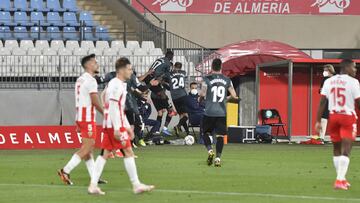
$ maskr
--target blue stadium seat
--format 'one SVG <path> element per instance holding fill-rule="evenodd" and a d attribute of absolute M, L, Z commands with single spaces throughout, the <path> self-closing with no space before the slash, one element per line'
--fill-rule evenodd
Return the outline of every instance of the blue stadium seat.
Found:
<path fill-rule="evenodd" d="M 44 7 L 44 1 L 42 0 L 30 0 L 30 9 L 33 11 L 49 11 L 49 9 Z"/>
<path fill-rule="evenodd" d="M 45 20 L 44 16 L 42 12 L 31 12 L 31 21 L 34 25 L 38 25 L 47 26 L 50 24 L 48 23 L 46 23 Z"/>
<path fill-rule="evenodd" d="M 84 39 L 82 40 L 86 40 L 93 41 L 97 40 L 95 36 L 94 38 L 93 30 L 92 27 L 83 27 L 82 30 L 84 34 L 83 35 Z"/>
<path fill-rule="evenodd" d="M 78 34 L 75 28 L 76 27 L 64 27 L 63 34 L 63 38 L 66 40 L 79 40 Z"/>
<path fill-rule="evenodd" d="M 49 10 L 55 12 L 53 11 L 58 12 L 63 12 L 66 10 L 62 8 L 61 7 L 59 1 L 60 0 L 47 0 L 47 7 Z"/>
<path fill-rule="evenodd" d="M 78 10 L 77 6 L 76 5 L 76 0 L 63 0 L 63 8 L 67 11 L 73 12 L 77 12 Z"/>
<path fill-rule="evenodd" d="M 14 10 L 19 11 L 29 11 L 30 9 L 28 7 L 27 0 L 14 0 Z"/>
<path fill-rule="evenodd" d="M 5 26 L 1 26 L 3 27 L 0 27 L 0 38 L 1 40 L 5 40 L 12 39 L 12 35 L 9 27 Z"/>
<path fill-rule="evenodd" d="M 97 26 L 96 29 L 95 33 L 95 37 L 99 40 L 106 40 L 106 41 L 110 40 L 110 37 L 108 32 L 108 28 L 107 28 L 103 26 Z"/>
<path fill-rule="evenodd" d="M 46 39 L 46 33 L 43 29 L 42 27 L 32 26 L 34 27 L 31 27 L 30 31 L 30 35 L 31 39 L 35 40 L 39 40 Z"/>
<path fill-rule="evenodd" d="M 11 6 L 10 0 L 1 0 L 0 7 L 0 11 L 14 11 L 14 7 L 13 9 Z"/>
<path fill-rule="evenodd" d="M 13 34 L 15 39 L 20 40 L 26 40 L 30 39 L 29 34 L 26 28 L 27 27 L 19 26 L 17 27 L 15 27 L 14 30 L 14 34 Z"/>
<path fill-rule="evenodd" d="M 48 40 L 61 39 L 62 39 L 61 33 L 59 27 L 47 27 L 46 32 L 47 32 L 47 36 Z"/>
<path fill-rule="evenodd" d="M 48 24 L 50 24 L 52 26 L 59 26 L 61 27 L 66 26 L 66 23 L 62 22 L 62 20 L 58 12 L 48 12 L 47 15 L 47 20 Z"/>
<path fill-rule="evenodd" d="M 92 15 L 90 12 L 89 12 L 84 11 L 80 12 L 79 16 L 79 20 L 80 22 L 84 21 L 86 27 L 87 26 L 94 26 L 94 23 Z"/>
<path fill-rule="evenodd" d="M 31 26 L 35 24 L 30 22 L 29 21 L 28 17 L 26 13 L 27 12 L 15 12 L 14 15 L 14 22 L 16 25 L 27 26 Z"/>
<path fill-rule="evenodd" d="M 79 22 L 78 21 L 75 13 L 73 12 L 64 12 L 63 16 L 63 20 L 66 25 L 69 26 L 79 26 Z"/>
<path fill-rule="evenodd" d="M 14 26 L 16 24 L 11 21 L 11 19 L 10 12 L 7 12 L 3 11 L 1 12 L 0 13 L 0 25 L 10 26 Z"/>

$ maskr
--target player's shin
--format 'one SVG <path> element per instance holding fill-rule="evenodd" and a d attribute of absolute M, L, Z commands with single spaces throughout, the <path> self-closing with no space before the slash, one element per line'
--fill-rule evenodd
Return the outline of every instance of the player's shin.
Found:
<path fill-rule="evenodd" d="M 95 162 L 92 155 L 90 155 L 88 160 L 85 161 L 86 166 L 89 174 L 90 176 L 91 178 L 92 176 L 95 165 Z"/>
<path fill-rule="evenodd" d="M 63 169 L 65 173 L 70 174 L 70 173 L 75 167 L 79 165 L 81 161 L 81 157 L 77 154 L 75 153 L 70 160 L 65 166 Z"/>
<path fill-rule="evenodd" d="M 217 136 L 216 151 L 216 157 L 219 158 L 220 158 L 223 150 L 224 143 L 224 139 L 222 135 L 218 135 L 220 136 Z"/>
<path fill-rule="evenodd" d="M 212 150 L 212 147 L 211 143 L 212 145 L 210 138 L 211 134 L 209 133 L 205 133 L 204 135 L 203 133 L 203 138 L 204 144 L 206 148 L 208 151 Z"/>
<path fill-rule="evenodd" d="M 339 161 L 338 172 L 337 176 L 337 180 L 342 180 L 340 181 L 346 180 L 346 175 L 348 168 L 350 160 L 349 157 L 342 155 L 341 157 L 340 155 Z"/>
<path fill-rule="evenodd" d="M 140 184 L 139 178 L 138 177 L 137 170 L 134 157 L 132 156 L 130 157 L 128 157 L 124 158 L 124 165 L 130 180 L 130 181 L 134 187 Z"/>
<path fill-rule="evenodd" d="M 333 156 L 333 162 L 336 172 L 337 176 L 338 175 L 338 171 L 339 165 L 340 156 Z"/>
<path fill-rule="evenodd" d="M 92 175 L 91 176 L 91 185 L 93 186 L 97 186 L 99 179 L 102 173 L 104 167 L 106 163 L 106 159 L 103 158 L 103 156 L 98 156 L 95 162 L 95 163 Z"/>

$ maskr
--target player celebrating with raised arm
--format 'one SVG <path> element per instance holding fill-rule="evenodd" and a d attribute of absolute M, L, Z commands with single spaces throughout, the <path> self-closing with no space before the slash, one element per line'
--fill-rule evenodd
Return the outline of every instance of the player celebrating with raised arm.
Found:
<path fill-rule="evenodd" d="M 103 115 L 103 109 L 100 103 L 98 93 L 98 86 L 96 81 L 94 75 L 98 73 L 99 66 L 98 65 L 94 54 L 83 57 L 81 60 L 81 64 L 85 71 L 77 80 L 75 85 L 76 119 L 77 131 L 81 133 L 82 141 L 82 145 L 80 149 L 73 155 L 69 162 L 65 165 L 63 169 L 59 170 L 58 173 L 62 180 L 65 184 L 72 185 L 73 183 L 70 178 L 70 172 L 77 166 L 78 166 L 81 160 L 85 160 L 86 166 L 89 173 L 91 177 L 94 166 L 94 160 L 92 154 L 93 149 L 95 144 L 96 132 L 96 120 L 95 122 L 96 113 L 95 108 Z"/>
<path fill-rule="evenodd" d="M 212 70 L 211 74 L 208 75 L 203 78 L 202 90 L 201 92 L 200 99 L 205 97 L 205 112 L 203 118 L 203 137 L 204 143 L 208 152 L 208 157 L 207 162 L 209 166 L 213 163 L 215 155 L 212 148 L 212 144 L 210 138 L 212 136 L 212 132 L 215 130 L 217 142 L 216 145 L 216 150 L 215 167 L 221 167 L 221 162 L 220 158 L 222 153 L 224 142 L 224 137 L 227 133 L 226 120 L 226 112 L 227 92 L 231 93 L 230 94 L 229 99 L 233 99 L 238 100 L 235 90 L 230 79 L 221 73 L 222 63 L 221 59 L 214 59 L 211 66 Z"/>
<path fill-rule="evenodd" d="M 355 140 L 357 132 L 357 118 L 355 110 L 355 102 L 360 108 L 360 88 L 359 81 L 355 78 L 357 70 L 356 69 L 356 64 L 351 60 L 346 59 L 341 62 L 341 71 L 339 75 L 336 75 L 326 80 L 322 89 L 321 94 L 322 95 L 317 115 L 317 121 L 315 127 L 318 133 L 321 129 L 321 118 L 328 102 L 328 109 L 330 113 L 328 129 L 333 145 L 333 161 L 337 175 L 334 185 L 334 189 L 347 190 L 349 189 L 350 185 L 346 179 L 346 175 L 350 161 L 349 157 L 351 150 L 353 141 Z"/>
<path fill-rule="evenodd" d="M 112 79 L 105 90 L 105 94 L 102 95 L 102 98 L 104 106 L 104 120 L 103 124 L 104 130 L 104 137 L 102 143 L 102 147 L 104 150 L 102 156 L 98 156 L 95 163 L 95 167 L 88 190 L 89 194 L 103 195 L 105 194 L 97 185 L 99 178 L 101 175 L 107 159 L 112 151 L 119 149 L 123 151 L 125 157 L 124 162 L 125 168 L 132 184 L 134 193 L 137 194 L 150 191 L 154 189 L 154 186 L 142 184 L 139 180 L 133 152 L 131 145 L 131 141 L 134 137 L 133 131 L 127 119 L 124 111 L 127 92 L 127 85 L 126 81 L 132 76 L 132 68 L 130 62 L 127 58 L 121 58 L 117 60 L 115 67 L 116 69 L 116 78 Z"/>

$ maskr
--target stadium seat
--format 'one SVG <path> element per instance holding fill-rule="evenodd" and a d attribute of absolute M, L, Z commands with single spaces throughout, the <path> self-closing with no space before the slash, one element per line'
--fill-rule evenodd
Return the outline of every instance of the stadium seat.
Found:
<path fill-rule="evenodd" d="M 1 0 L 0 7 L 0 11 L 13 11 L 15 10 L 11 7 L 11 3 L 10 0 Z"/>
<path fill-rule="evenodd" d="M 47 7 L 49 10 L 55 12 L 53 11 L 58 12 L 63 12 L 66 10 L 62 8 L 61 8 L 59 0 L 47 0 Z"/>
<path fill-rule="evenodd" d="M 64 27 L 63 32 L 63 36 L 64 40 L 79 40 L 78 32 L 76 31 L 75 27 Z"/>
<path fill-rule="evenodd" d="M 97 26 L 96 29 L 95 33 L 95 37 L 99 40 L 110 40 L 109 31 L 108 33 L 108 28 L 107 28 L 103 26 Z"/>
<path fill-rule="evenodd" d="M 68 26 L 79 26 L 79 23 L 75 14 L 76 13 L 70 12 L 64 12 L 63 17 L 63 22 Z"/>
<path fill-rule="evenodd" d="M 1 73 L 0 71 L 1 76 L 11 76 L 12 74 L 12 67 L 11 65 L 13 64 L 10 50 L 6 49 L 8 48 L 1 47 L 0 50 L 0 67 Z"/>
<path fill-rule="evenodd" d="M 30 11 L 29 7 L 28 6 L 27 0 L 14 0 L 14 10 L 17 11 Z"/>
<path fill-rule="evenodd" d="M 146 50 L 148 52 L 153 49 L 155 49 L 155 46 L 153 41 L 142 41 L 141 46 L 141 48 Z"/>
<path fill-rule="evenodd" d="M 44 1 L 42 0 L 30 0 L 30 9 L 34 11 L 38 11 L 45 12 L 49 11 L 49 9 L 45 7 L 44 6 Z"/>
<path fill-rule="evenodd" d="M 163 54 L 162 50 L 160 48 L 157 48 L 150 50 L 149 54 L 152 56 L 162 56 Z"/>
<path fill-rule="evenodd" d="M 134 54 L 135 55 L 140 56 L 144 56 L 148 55 L 148 53 L 145 49 L 139 48 L 140 49 L 135 49 Z"/>
<path fill-rule="evenodd" d="M 79 45 L 78 41 L 68 40 L 70 41 L 66 41 L 66 48 L 71 51 L 74 51 L 75 49 L 79 49 Z"/>
<path fill-rule="evenodd" d="M 95 47 L 93 41 L 81 41 L 81 48 L 83 48 L 87 50 L 92 49 L 96 48 Z"/>
<path fill-rule="evenodd" d="M 96 41 L 96 49 L 100 50 L 109 49 L 110 48 L 109 45 L 108 41 Z"/>
<path fill-rule="evenodd" d="M 185 57 L 186 56 L 174 56 L 174 57 L 173 61 L 176 62 L 181 62 L 183 64 L 187 63 L 187 61 Z"/>
<path fill-rule="evenodd" d="M 26 62 L 28 71 L 30 75 L 35 76 L 43 76 L 43 59 L 42 55 L 41 50 L 40 50 L 36 48 L 32 48 L 27 51 L 27 53 Z"/>
<path fill-rule="evenodd" d="M 55 50 L 51 48 L 45 48 L 47 49 L 43 49 L 43 55 L 50 56 L 57 56 L 58 55 L 57 50 Z"/>
<path fill-rule="evenodd" d="M 58 74 L 59 61 L 59 57 L 57 53 L 57 50 L 55 50 L 51 48 L 48 48 L 44 50 L 43 51 L 44 65 L 43 70 L 45 75 L 52 76 L 57 76 Z"/>
<path fill-rule="evenodd" d="M 93 33 L 93 29 L 90 27 L 84 27 L 83 29 L 82 27 L 83 33 L 84 34 L 83 37 L 84 37 L 83 40 L 91 40 L 93 41 L 98 40 L 94 37 Z"/>
<path fill-rule="evenodd" d="M 34 45 L 32 40 L 21 40 L 20 43 L 20 48 L 24 49 L 25 50 L 31 49 L 34 48 Z"/>
<path fill-rule="evenodd" d="M 121 57 L 124 56 L 131 56 L 132 55 L 132 51 L 130 49 L 126 48 L 120 48 L 118 52 L 118 53 Z"/>
<path fill-rule="evenodd" d="M 14 28 L 14 32 L 13 36 L 15 39 L 22 40 L 31 39 L 27 30 L 26 27 L 19 26 Z"/>
<path fill-rule="evenodd" d="M 86 11 L 81 11 L 83 12 L 80 12 L 79 16 L 79 20 L 80 22 L 84 22 L 85 24 L 85 26 L 94 26 L 95 24 L 93 20 L 92 14 L 91 13 Z"/>
<path fill-rule="evenodd" d="M 38 49 L 44 51 L 42 50 L 47 50 L 49 48 L 49 44 L 47 40 L 39 40 L 35 41 L 35 47 Z"/>
<path fill-rule="evenodd" d="M 16 25 L 25 26 L 33 26 L 34 24 L 35 23 L 29 22 L 29 21 L 28 17 L 26 13 L 27 12 L 15 12 L 14 15 L 14 22 Z"/>
<path fill-rule="evenodd" d="M 73 53 L 74 56 L 83 56 L 87 55 L 88 50 L 84 48 L 78 48 L 74 50 Z"/>
<path fill-rule="evenodd" d="M 63 0 L 63 2 L 62 7 L 67 11 L 73 12 L 77 12 L 78 10 L 77 6 L 76 5 L 76 0 Z"/>
<path fill-rule="evenodd" d="M 17 40 L 6 40 L 4 46 L 6 48 L 9 50 L 12 50 L 16 48 L 20 48 L 19 47 Z"/>
<path fill-rule="evenodd" d="M 46 32 L 47 30 L 47 38 L 50 40 L 58 39 L 62 39 L 61 33 L 58 27 L 47 27 Z"/>
<path fill-rule="evenodd" d="M 116 48 L 114 49 L 119 50 L 121 48 L 125 48 L 124 43 L 125 42 L 121 41 L 117 40 L 119 41 L 112 41 L 111 44 L 111 48 Z"/>
<path fill-rule="evenodd" d="M 103 50 L 95 48 L 91 49 L 88 50 L 88 54 L 95 54 L 97 56 L 102 56 L 103 52 Z"/>
<path fill-rule="evenodd" d="M 31 17 L 31 23 L 35 24 L 33 25 L 49 26 L 50 24 L 46 22 L 45 23 L 45 19 L 44 16 L 42 12 L 31 12 L 30 19 Z"/>
<path fill-rule="evenodd" d="M 61 56 L 70 56 L 74 53 L 71 52 L 73 51 L 67 48 L 63 48 L 65 47 L 61 48 L 58 50 L 58 54 Z"/>
<path fill-rule="evenodd" d="M 51 41 L 50 45 L 51 49 L 58 51 L 59 50 L 65 47 L 64 44 L 63 40 L 54 40 L 52 41 Z"/>
<path fill-rule="evenodd" d="M 9 27 L 5 26 L 1 26 L 0 29 L 0 39 L 3 40 L 11 39 L 12 37 L 12 35 Z"/>
<path fill-rule="evenodd" d="M 106 56 L 114 56 L 118 55 L 118 50 L 114 48 L 108 48 L 110 49 L 106 49 L 103 51 L 103 55 Z"/>
<path fill-rule="evenodd" d="M 130 49 L 133 53 L 135 49 L 139 49 L 140 47 L 139 42 L 137 41 L 127 41 L 126 48 Z"/>
<path fill-rule="evenodd" d="M 30 30 L 30 35 L 31 39 L 35 40 L 46 39 L 46 33 L 42 27 L 31 27 Z"/>
<path fill-rule="evenodd" d="M 20 76 L 29 76 L 29 72 L 26 65 L 27 63 L 26 50 L 24 50 L 20 48 L 14 48 L 12 51 L 13 62 L 14 66 L 14 72 Z"/>
<path fill-rule="evenodd" d="M 52 26 L 62 26 L 60 27 L 66 26 L 66 23 L 63 22 L 58 12 L 48 12 L 47 15 L 47 23 Z"/>
<path fill-rule="evenodd" d="M 7 12 L 4 11 L 0 12 L 0 25 L 10 26 L 14 26 L 16 24 L 11 21 L 11 17 L 10 12 Z"/>

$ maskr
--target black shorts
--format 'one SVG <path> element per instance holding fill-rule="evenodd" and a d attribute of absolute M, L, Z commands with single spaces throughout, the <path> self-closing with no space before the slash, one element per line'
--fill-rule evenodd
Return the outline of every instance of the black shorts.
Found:
<path fill-rule="evenodd" d="M 135 121 L 135 113 L 133 111 L 129 110 L 128 110 L 126 111 L 125 112 L 126 116 L 130 125 L 134 125 Z"/>
<path fill-rule="evenodd" d="M 157 111 L 164 109 L 168 109 L 170 107 L 168 101 L 168 99 L 164 99 L 151 97 L 153 103 Z"/>
<path fill-rule="evenodd" d="M 203 118 L 203 132 L 206 133 L 213 133 L 214 130 L 216 134 L 217 135 L 225 135 L 227 134 L 226 117 L 211 117 L 204 115 Z"/>
<path fill-rule="evenodd" d="M 181 97 L 177 99 L 173 100 L 173 103 L 176 109 L 177 113 L 182 114 L 182 113 L 186 113 L 188 112 L 187 109 L 186 102 L 187 96 L 182 96 L 184 97 Z"/>
<path fill-rule="evenodd" d="M 326 108 L 323 113 L 322 116 L 323 119 L 329 119 L 329 113 L 328 106 L 328 102 L 327 100 L 326 107 Z"/>

